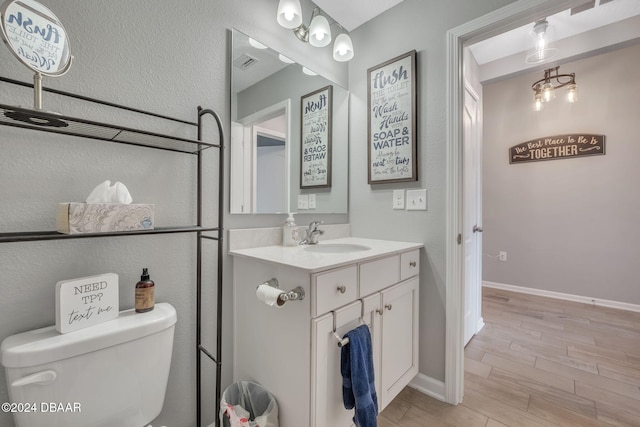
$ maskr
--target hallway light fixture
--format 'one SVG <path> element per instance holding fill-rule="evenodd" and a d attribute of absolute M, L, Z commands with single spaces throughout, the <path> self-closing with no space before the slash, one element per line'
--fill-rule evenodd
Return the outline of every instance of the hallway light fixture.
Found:
<path fill-rule="evenodd" d="M 555 27 L 549 24 L 546 19 L 541 19 L 543 20 L 536 21 L 532 29 L 529 34 L 526 56 L 526 63 L 532 64 L 541 63 L 550 59 L 558 53 L 558 49 L 554 46 L 555 40 Z"/>
<path fill-rule="evenodd" d="M 353 45 L 349 36 L 345 33 L 343 28 L 336 22 L 329 23 L 327 17 L 321 14 L 321 10 L 317 7 L 313 10 L 310 22 L 308 26 L 303 23 L 301 6 L 299 0 L 280 0 L 278 5 L 277 18 L 278 23 L 283 27 L 288 29 L 292 29 L 298 39 L 315 47 L 324 47 L 330 44 L 332 40 L 332 36 L 330 26 L 334 24 L 339 26 L 343 32 L 337 36 L 333 48 L 333 56 L 334 60 L 341 62 L 349 61 L 354 55 Z"/>
<path fill-rule="evenodd" d="M 577 101 L 577 86 L 575 80 L 575 73 L 565 74 L 559 74 L 559 66 L 547 69 L 544 72 L 544 78 L 537 81 L 532 84 L 532 89 L 534 92 L 534 110 L 539 111 L 543 108 L 543 104 L 550 101 L 555 98 L 555 90 L 567 86 L 567 100 L 572 103 Z"/>

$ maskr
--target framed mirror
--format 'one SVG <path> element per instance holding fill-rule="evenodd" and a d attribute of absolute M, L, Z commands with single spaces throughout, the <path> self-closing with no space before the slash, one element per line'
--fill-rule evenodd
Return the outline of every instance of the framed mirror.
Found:
<path fill-rule="evenodd" d="M 232 214 L 281 213 L 348 213 L 348 90 L 313 72 L 238 30 L 232 29 L 231 84 L 231 122 L 230 210 Z M 311 166 L 308 147 L 306 156 L 302 137 L 306 137 L 308 146 L 310 133 L 319 128 L 316 122 L 310 123 L 309 111 L 305 120 L 303 108 L 310 95 L 317 93 L 320 101 L 327 99 L 326 95 L 331 93 L 330 111 L 321 113 L 332 120 L 326 120 L 327 128 L 322 130 L 321 145 L 331 141 L 330 159 L 312 164 L 330 168 L 330 181 L 325 177 L 321 185 L 310 185 L 302 169 Z M 314 177 L 324 176 L 322 171 L 313 170 Z M 318 157 L 317 152 L 321 148 L 313 148 L 313 158 Z M 326 105 L 313 99 L 317 105 Z"/>

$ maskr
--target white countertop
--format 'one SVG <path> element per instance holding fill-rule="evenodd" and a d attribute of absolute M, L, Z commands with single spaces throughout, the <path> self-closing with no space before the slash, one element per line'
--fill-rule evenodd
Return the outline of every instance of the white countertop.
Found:
<path fill-rule="evenodd" d="M 338 244 L 353 244 L 366 246 L 371 249 L 361 251 L 341 253 L 318 253 L 305 250 L 308 245 L 302 246 L 268 246 L 245 249 L 232 250 L 228 253 L 234 256 L 250 258 L 305 270 L 311 273 L 367 260 L 423 247 L 423 243 L 416 243 L 348 237 L 338 239 L 322 240 L 317 245 Z"/>

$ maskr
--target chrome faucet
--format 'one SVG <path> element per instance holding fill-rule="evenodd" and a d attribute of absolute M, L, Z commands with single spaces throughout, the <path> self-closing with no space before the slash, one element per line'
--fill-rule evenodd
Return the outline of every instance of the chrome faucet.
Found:
<path fill-rule="evenodd" d="M 322 221 L 314 221 L 311 222 L 307 231 L 306 238 L 299 243 L 301 245 L 310 244 L 318 244 L 318 237 L 323 234 L 324 234 L 324 230 L 322 230 L 318 227 L 324 222 Z"/>

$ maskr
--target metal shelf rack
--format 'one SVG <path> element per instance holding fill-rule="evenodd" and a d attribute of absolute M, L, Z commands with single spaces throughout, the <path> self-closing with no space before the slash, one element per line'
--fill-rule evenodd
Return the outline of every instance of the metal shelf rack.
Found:
<path fill-rule="evenodd" d="M 101 238 L 119 236 L 138 236 L 151 234 L 194 233 L 196 237 L 196 379 L 196 397 L 197 427 L 202 426 L 202 355 L 214 362 L 216 368 L 215 391 L 215 411 L 214 415 L 217 419 L 221 394 L 222 308 L 223 262 L 223 229 L 224 133 L 221 119 L 215 111 L 198 107 L 197 114 L 197 122 L 187 121 L 54 89 L 43 88 L 44 91 L 59 95 L 152 117 L 193 126 L 197 129 L 197 140 L 169 135 L 35 110 L 0 104 L 0 125 L 22 128 L 30 130 L 53 133 L 189 154 L 197 156 L 197 216 L 195 225 L 164 227 L 148 230 L 67 235 L 52 231 L 25 231 L 0 233 L 0 243 L 42 241 L 87 238 Z M 217 241 L 216 312 L 216 352 L 211 352 L 203 345 L 202 334 L 202 265 L 203 261 L 202 248 L 202 241 Z M 213 227 L 203 226 L 203 151 L 211 148 L 218 149 L 218 201 L 217 224 Z M 212 117 L 215 121 L 218 131 L 218 143 L 211 143 L 203 141 L 203 122 L 205 117 Z M 26 87 L 34 85 L 0 76 L 0 82 Z"/>

